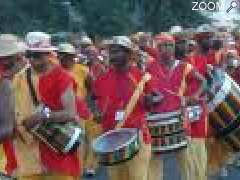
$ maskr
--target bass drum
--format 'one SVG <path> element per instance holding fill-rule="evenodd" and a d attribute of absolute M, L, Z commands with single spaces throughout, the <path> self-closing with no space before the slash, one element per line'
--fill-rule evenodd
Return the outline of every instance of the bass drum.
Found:
<path fill-rule="evenodd" d="M 219 69 L 218 71 L 213 74 L 211 81 L 213 82 L 210 89 L 209 93 L 211 98 L 208 104 L 209 112 L 209 121 L 211 126 L 214 130 L 216 135 L 220 138 L 227 142 L 234 150 L 239 151 L 240 149 L 240 93 L 240 89 L 236 82 L 227 74 Z"/>

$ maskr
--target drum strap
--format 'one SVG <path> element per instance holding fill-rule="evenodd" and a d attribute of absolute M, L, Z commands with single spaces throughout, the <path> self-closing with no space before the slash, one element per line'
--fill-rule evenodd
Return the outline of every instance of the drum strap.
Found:
<path fill-rule="evenodd" d="M 32 97 L 33 104 L 36 106 L 40 105 L 39 104 L 39 101 L 37 97 L 35 89 L 33 84 L 32 77 L 32 73 L 31 68 L 28 68 L 26 72 L 26 74 L 27 82 L 31 97 Z"/>
<path fill-rule="evenodd" d="M 124 120 L 120 122 L 117 126 L 117 128 L 121 128 L 124 124 L 129 115 L 131 114 L 135 107 L 142 93 L 143 93 L 145 84 L 151 79 L 151 75 L 149 73 L 145 73 L 142 78 L 140 82 L 137 85 L 134 92 L 129 101 L 125 109 L 124 114 L 124 118 L 123 118 Z"/>
<path fill-rule="evenodd" d="M 191 64 L 187 63 L 184 68 L 183 75 L 183 76 L 179 89 L 178 94 L 181 98 L 184 94 L 184 91 L 185 93 L 187 87 L 185 86 L 187 86 L 186 79 L 187 75 L 191 72 L 192 68 L 193 68 Z"/>

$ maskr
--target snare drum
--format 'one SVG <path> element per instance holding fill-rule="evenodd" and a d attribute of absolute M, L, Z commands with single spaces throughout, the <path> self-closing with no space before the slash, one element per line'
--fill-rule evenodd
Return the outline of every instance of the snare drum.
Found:
<path fill-rule="evenodd" d="M 138 129 L 130 128 L 120 128 L 122 129 L 112 130 L 107 132 L 102 135 L 93 141 L 93 149 L 97 156 L 100 164 L 106 166 L 110 166 L 124 162 L 130 160 L 135 157 L 139 150 L 141 145 L 139 135 L 139 131 Z"/>
<path fill-rule="evenodd" d="M 209 115 L 209 120 L 210 124 L 213 128 L 218 136 L 225 139 L 235 150 L 239 151 L 240 149 L 240 134 L 239 130 L 240 122 L 240 89 L 238 85 L 225 73 L 222 71 L 221 87 L 215 89 L 218 89 L 213 99 L 209 102 L 208 106 L 210 114 Z"/>
<path fill-rule="evenodd" d="M 80 145 L 82 138 L 83 140 L 84 133 L 82 129 L 78 124 L 77 122 L 58 123 L 54 122 L 48 122 L 44 121 L 44 122 L 37 125 L 31 130 L 32 133 L 43 142 L 45 143 L 52 149 L 56 152 L 64 153 L 64 154 L 75 151 L 78 147 Z"/>
<path fill-rule="evenodd" d="M 183 127 L 182 114 L 180 110 L 178 111 L 171 112 L 165 113 L 149 113 L 147 116 L 148 128 L 149 126 L 150 133 L 152 137 L 157 137 L 166 135 L 170 135 L 176 133 L 177 133 L 183 130 Z"/>
<path fill-rule="evenodd" d="M 155 153 L 165 153 L 171 151 L 175 151 L 187 146 L 187 141 L 184 130 L 183 125 L 182 111 L 178 110 L 176 111 L 164 113 L 149 113 L 147 116 L 148 127 L 149 127 L 152 138 L 152 151 Z"/>

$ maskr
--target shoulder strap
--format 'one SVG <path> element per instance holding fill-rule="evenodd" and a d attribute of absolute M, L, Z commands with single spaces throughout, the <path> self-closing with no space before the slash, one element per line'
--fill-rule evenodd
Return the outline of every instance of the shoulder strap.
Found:
<path fill-rule="evenodd" d="M 183 96 L 184 93 L 186 89 L 186 79 L 187 75 L 191 72 L 192 68 L 193 68 L 191 64 L 187 63 L 184 65 L 183 76 L 180 87 L 178 93 L 179 96 Z"/>
<path fill-rule="evenodd" d="M 36 107 L 37 106 L 39 105 L 39 101 L 37 97 L 36 92 L 32 81 L 32 77 L 31 79 L 32 75 L 31 68 L 28 68 L 26 72 L 26 74 L 27 82 L 30 94 L 32 98 L 33 103 Z"/>

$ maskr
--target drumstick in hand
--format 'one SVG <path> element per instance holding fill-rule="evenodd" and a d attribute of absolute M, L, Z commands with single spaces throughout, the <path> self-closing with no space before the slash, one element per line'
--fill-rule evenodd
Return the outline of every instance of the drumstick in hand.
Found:
<path fill-rule="evenodd" d="M 124 112 L 124 116 L 123 121 L 117 124 L 116 128 L 120 128 L 124 125 L 126 120 L 128 117 L 133 111 L 142 93 L 143 93 L 145 84 L 151 79 L 151 75 L 149 73 L 145 73 L 142 79 L 137 86 L 136 89 L 133 94 L 131 98 L 130 99 L 129 103 L 128 103 Z"/>

